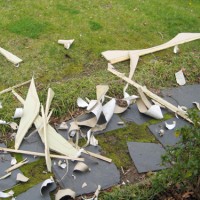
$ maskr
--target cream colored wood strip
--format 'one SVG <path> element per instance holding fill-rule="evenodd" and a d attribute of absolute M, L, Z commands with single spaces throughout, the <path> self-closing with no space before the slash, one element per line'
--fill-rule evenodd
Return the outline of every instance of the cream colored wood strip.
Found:
<path fill-rule="evenodd" d="M 44 139 L 45 153 L 45 157 L 47 168 L 48 171 L 51 172 L 51 167 L 52 167 L 50 155 L 48 142 L 47 129 L 47 122 L 48 124 L 47 119 L 47 117 L 46 117 L 43 105 L 41 105 L 41 110 L 43 122 L 43 129 Z"/>
<path fill-rule="evenodd" d="M 122 79 L 128 83 L 132 85 L 138 89 L 139 88 L 141 88 L 144 93 L 148 96 L 156 101 L 167 108 L 180 116 L 191 123 L 193 122 L 188 118 L 188 116 L 183 111 L 172 104 L 168 102 L 160 97 L 156 95 L 150 91 L 145 87 L 143 87 L 137 83 L 132 80 L 131 80 L 123 74 L 114 69 L 114 67 L 110 64 L 108 64 L 108 71 L 109 71 L 115 75 Z"/>
<path fill-rule="evenodd" d="M 15 149 L 18 149 L 20 146 L 22 141 L 28 130 L 31 126 L 33 123 L 39 112 L 40 104 L 36 89 L 33 77 L 31 81 L 31 82 L 26 99 L 24 105 L 24 110 L 23 115 L 21 118 L 17 133 L 15 139 Z"/>
<path fill-rule="evenodd" d="M 1 152 L 2 151 L 16 153 L 28 155 L 38 156 L 41 157 L 45 157 L 45 154 L 43 153 L 28 151 L 22 150 L 18 150 L 7 148 L 0 147 Z M 80 158 L 70 157 L 62 155 L 60 155 L 50 154 L 51 159 L 52 158 L 55 158 L 69 160 L 84 161 L 84 158 Z"/>
<path fill-rule="evenodd" d="M 139 50 L 114 50 L 102 52 L 103 57 L 107 60 L 112 64 L 123 61 L 127 60 L 130 58 L 129 53 L 134 54 L 140 56 L 159 51 L 175 46 L 181 44 L 200 39 L 200 33 L 180 33 L 171 40 L 163 44 L 150 48 Z"/>
<path fill-rule="evenodd" d="M 0 47 L 0 54 L 1 54 L 9 61 L 16 65 L 18 65 L 21 61 L 22 63 L 22 59 L 19 58 L 13 54 L 6 50 Z"/>
<path fill-rule="evenodd" d="M 57 133 L 55 129 L 48 124 L 47 127 L 47 133 L 49 136 L 49 148 L 54 151 L 67 156 L 76 157 L 78 150 L 77 150 L 64 138 L 59 134 Z M 43 127 L 42 129 L 43 122 L 42 117 L 38 115 L 35 120 L 34 123 L 43 142 L 44 144 L 44 140 Z M 15 92 L 14 94 L 22 104 L 25 103 L 25 102 L 21 96 Z"/>
<path fill-rule="evenodd" d="M 27 84 L 31 82 L 31 80 L 24 82 L 16 85 L 8 88 L 4 90 L 1 91 L 0 94 L 1 95 L 5 93 L 9 92 L 16 88 L 20 87 Z"/>

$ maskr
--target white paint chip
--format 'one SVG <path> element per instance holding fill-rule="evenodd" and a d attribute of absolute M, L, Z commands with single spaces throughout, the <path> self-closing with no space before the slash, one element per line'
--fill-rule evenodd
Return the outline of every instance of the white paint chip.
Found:
<path fill-rule="evenodd" d="M 12 197 L 14 195 L 14 191 L 10 190 L 12 191 L 7 192 L 7 193 L 0 191 L 0 198 L 5 198 Z"/>
<path fill-rule="evenodd" d="M 26 182 L 30 179 L 29 178 L 20 173 L 18 173 L 17 176 L 16 180 L 22 182 Z"/>
<path fill-rule="evenodd" d="M 186 83 L 186 81 L 182 70 L 179 71 L 175 73 L 176 80 L 179 85 L 185 85 Z"/>
<path fill-rule="evenodd" d="M 12 157 L 11 162 L 11 166 L 15 165 L 16 163 L 17 165 L 17 161 L 15 157 Z"/>
<path fill-rule="evenodd" d="M 165 125 L 168 130 L 170 130 L 174 129 L 176 125 L 176 121 L 172 121 L 174 122 L 171 124 L 167 124 L 169 123 L 165 122 Z"/>
<path fill-rule="evenodd" d="M 13 118 L 16 119 L 17 118 L 21 118 L 23 115 L 23 108 L 16 108 Z"/>

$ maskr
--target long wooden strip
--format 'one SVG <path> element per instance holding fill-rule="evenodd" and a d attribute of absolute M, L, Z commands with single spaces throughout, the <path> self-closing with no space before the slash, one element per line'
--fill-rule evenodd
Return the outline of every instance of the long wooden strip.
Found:
<path fill-rule="evenodd" d="M 87 154 L 91 156 L 102 160 L 110 163 L 112 162 L 112 159 L 106 157 L 99 154 L 96 154 L 92 152 L 84 150 L 83 153 Z"/>
<path fill-rule="evenodd" d="M 24 82 L 16 85 L 8 88 L 1 91 L 0 94 L 1 95 L 5 93 L 9 92 L 15 89 L 16 88 L 20 87 L 27 84 L 31 82 L 31 80 Z"/>
<path fill-rule="evenodd" d="M 156 101 L 170 110 L 174 112 L 183 118 L 191 123 L 193 123 L 192 122 L 185 113 L 185 112 L 180 109 L 172 104 L 168 102 L 160 97 L 156 95 L 150 91 L 145 87 L 143 87 L 137 83 L 127 77 L 123 74 L 114 69 L 114 68 L 109 62 L 108 67 L 108 71 L 109 71 L 115 75 L 122 79 L 128 83 L 132 85 L 138 89 L 139 88 L 141 88 L 144 93 L 148 96 Z"/>
<path fill-rule="evenodd" d="M 0 151 L 9 152 L 17 153 L 21 154 L 30 155 L 42 157 L 46 156 L 45 155 L 45 153 L 33 152 L 32 151 L 18 150 L 7 148 L 0 147 Z M 50 157 L 53 158 L 64 159 L 69 160 L 84 161 L 84 158 L 80 158 L 72 157 L 61 155 L 50 154 Z"/>
<path fill-rule="evenodd" d="M 112 64 L 123 61 L 127 60 L 130 58 L 129 53 L 134 54 L 140 56 L 146 55 L 147 54 L 152 53 L 166 49 L 177 45 L 189 42 L 195 40 L 200 39 L 200 33 L 180 33 L 171 40 L 163 44 L 150 48 L 139 50 L 114 50 L 102 52 L 103 57 L 107 60 Z"/>
<path fill-rule="evenodd" d="M 48 124 L 47 119 L 47 117 L 46 117 L 43 105 L 41 105 L 41 110 L 43 122 L 44 139 L 45 153 L 45 157 L 47 168 L 48 171 L 51 172 L 51 167 L 52 167 L 50 155 L 48 154 L 50 154 L 48 141 L 47 134 L 47 122 Z"/>

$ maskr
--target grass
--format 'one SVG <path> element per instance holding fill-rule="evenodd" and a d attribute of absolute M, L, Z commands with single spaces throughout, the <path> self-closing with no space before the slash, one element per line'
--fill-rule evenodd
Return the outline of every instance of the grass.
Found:
<path fill-rule="evenodd" d="M 125 83 L 118 78 L 110 74 L 107 70 L 107 62 L 101 57 L 100 53 L 107 50 L 142 49 L 158 45 L 166 42 L 171 39 L 180 32 L 200 32 L 200 4 L 198 0 L 161 1 L 151 0 L 123 0 L 119 1 L 115 0 L 108 1 L 104 0 L 98 0 L 90 1 L 86 0 L 68 1 L 61 0 L 53 1 L 35 1 L 25 0 L 23 1 L 0 1 L 0 28 L 1 32 L 0 45 L 2 47 L 23 59 L 23 61 L 17 69 L 0 54 L 0 91 L 6 88 L 30 79 L 34 75 L 36 78 L 36 85 L 41 102 L 45 104 L 48 86 L 52 88 L 55 92 L 55 97 L 52 103 L 54 110 L 53 117 L 57 117 L 61 118 L 77 108 L 76 101 L 77 97 L 87 97 L 91 99 L 95 98 L 95 87 L 99 84 L 108 84 L 110 88 L 108 95 L 117 97 L 122 96 L 122 90 Z M 166 87 L 177 86 L 174 76 L 175 72 L 183 68 L 188 84 L 198 83 L 200 80 L 199 68 L 200 64 L 200 45 L 199 41 L 194 41 L 180 46 L 180 53 L 176 55 L 169 49 L 148 55 L 141 58 L 135 73 L 135 80 L 139 83 L 146 86 L 150 89 L 160 89 Z M 115 141 L 120 145 L 125 146 L 125 139 L 136 139 L 139 141 L 151 141 L 146 131 L 145 127 L 130 127 L 125 130 L 125 136 L 120 132 L 113 132 L 109 133 L 110 137 L 122 138 L 122 141 Z M 0 111 L 0 119 L 11 121 L 16 107 L 21 107 L 20 103 L 14 98 L 12 94 L 8 93 L 0 96 L 3 107 Z M 57 44 L 57 39 L 76 39 L 69 50 L 64 49 L 62 45 Z M 129 61 L 118 64 L 119 70 L 128 73 L 129 67 Z M 25 98 L 29 86 L 24 86 L 16 90 Z M 0 130 L 4 136 L 11 131 L 9 128 L 1 125 Z M 109 154 L 108 149 L 105 144 L 104 137 L 98 139 L 103 143 L 105 150 Z M 134 93 L 134 89 L 129 86 L 129 93 Z M 125 157 L 124 163 L 129 163 L 127 157 Z M 119 161 L 118 166 L 123 165 Z M 141 136 L 136 135 L 137 131 Z"/>

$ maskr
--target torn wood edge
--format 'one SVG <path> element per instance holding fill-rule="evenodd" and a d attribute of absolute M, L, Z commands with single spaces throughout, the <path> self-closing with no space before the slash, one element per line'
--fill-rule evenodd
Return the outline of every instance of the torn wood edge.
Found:
<path fill-rule="evenodd" d="M 45 153 L 34 152 L 22 150 L 18 150 L 6 148 L 0 147 L 0 150 L 6 152 L 10 152 L 22 154 L 29 155 L 44 157 L 45 155 Z M 53 158 L 63 159 L 70 160 L 82 161 L 86 160 L 84 158 L 80 158 L 72 157 L 61 155 L 50 154 L 50 157 Z"/>
<path fill-rule="evenodd" d="M 124 61 L 129 59 L 130 58 L 129 53 L 133 53 L 139 56 L 148 55 L 146 54 L 152 53 L 166 49 L 177 45 L 182 44 L 193 41 L 199 39 L 200 39 L 200 33 L 178 33 L 174 38 L 167 42 L 160 45 L 145 49 L 137 50 L 114 50 L 102 52 L 101 55 L 112 64 Z M 109 54 L 113 54 L 112 55 L 116 52 L 117 56 L 110 56 L 112 57 L 106 56 Z"/>
<path fill-rule="evenodd" d="M 178 114 L 180 116 L 186 120 L 191 123 L 194 123 L 189 118 L 185 112 L 184 112 L 172 104 L 163 99 L 150 91 L 145 87 L 143 87 L 137 83 L 127 77 L 122 73 L 118 72 L 109 62 L 108 65 L 108 71 L 109 71 L 113 74 L 117 76 L 130 84 L 136 88 L 137 88 L 141 87 L 142 91 L 148 96 L 156 101 L 160 104 L 164 106 L 173 112 Z"/>
<path fill-rule="evenodd" d="M 5 93 L 9 92 L 17 88 L 25 85 L 31 82 L 31 80 L 28 80 L 28 81 L 18 84 L 14 86 L 8 88 L 1 91 L 0 94 L 1 95 Z"/>
<path fill-rule="evenodd" d="M 23 60 L 18 57 L 10 52 L 0 47 L 0 54 L 2 54 L 7 60 L 11 62 L 17 67 L 19 67 L 19 63 L 23 61 Z"/>
<path fill-rule="evenodd" d="M 106 157 L 99 154 L 94 153 L 86 150 L 84 148 L 83 153 L 84 153 L 90 156 L 100 159 L 109 163 L 113 162 L 112 161 L 112 159 Z"/>
<path fill-rule="evenodd" d="M 43 127 L 44 139 L 45 153 L 45 157 L 47 168 L 48 171 L 51 172 L 52 165 L 50 155 L 49 147 L 48 143 L 47 128 L 47 118 L 45 114 L 44 108 L 42 104 L 41 106 L 41 110 L 43 122 Z"/>
<path fill-rule="evenodd" d="M 30 161 L 27 160 L 27 158 L 25 159 L 20 162 L 5 170 L 6 173 L 8 173 L 26 164 Z"/>

